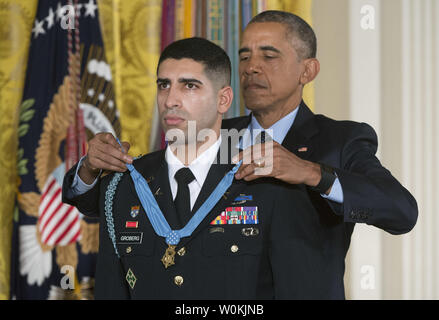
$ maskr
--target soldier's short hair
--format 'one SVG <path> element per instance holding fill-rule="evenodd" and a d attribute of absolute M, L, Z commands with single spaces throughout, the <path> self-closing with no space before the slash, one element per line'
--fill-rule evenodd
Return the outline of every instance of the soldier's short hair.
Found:
<path fill-rule="evenodd" d="M 167 46 L 162 52 L 158 63 L 157 70 L 162 62 L 167 59 L 174 59 L 178 60 L 188 58 L 201 63 L 204 65 L 204 71 L 207 77 L 211 80 L 221 84 L 221 87 L 229 86 L 231 82 L 231 62 L 226 52 L 221 47 L 206 39 L 197 37 L 193 37 L 176 41 Z"/>

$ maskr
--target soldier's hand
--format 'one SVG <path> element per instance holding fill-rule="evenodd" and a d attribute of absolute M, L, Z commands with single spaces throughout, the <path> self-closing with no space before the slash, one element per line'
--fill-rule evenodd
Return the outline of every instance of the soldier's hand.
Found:
<path fill-rule="evenodd" d="M 108 171 L 125 172 L 127 169 L 125 164 L 128 163 L 132 164 L 133 158 L 127 154 L 130 147 L 129 142 L 122 142 L 123 152 L 120 146 L 114 137 L 111 133 L 97 133 L 88 143 L 88 151 L 86 157 L 82 163 L 82 165 L 78 172 L 80 177 L 85 183 L 90 184 L 95 180 L 101 170 Z"/>

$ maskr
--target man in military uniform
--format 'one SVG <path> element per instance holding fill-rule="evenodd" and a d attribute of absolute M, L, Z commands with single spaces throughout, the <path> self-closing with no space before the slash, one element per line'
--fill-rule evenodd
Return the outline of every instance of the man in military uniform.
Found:
<path fill-rule="evenodd" d="M 165 150 L 152 153 L 135 160 L 126 155 L 127 143 L 120 145 L 110 133 L 99 134 L 90 141 L 88 154 L 66 174 L 63 186 L 63 201 L 76 206 L 84 215 L 100 217 L 100 245 L 97 264 L 95 298 L 102 299 L 262 299 L 344 298 L 343 284 L 326 276 L 326 244 L 322 241 L 325 231 L 303 185 L 290 185 L 278 180 L 266 178 L 252 182 L 233 180 L 202 218 L 195 224 L 191 233 L 172 245 L 173 235 L 165 238 L 159 234 L 159 225 L 151 216 L 150 202 L 155 202 L 172 231 L 188 227 L 228 176 L 233 177 L 235 167 L 226 151 L 238 147 L 226 136 L 222 137 L 220 131 L 223 115 L 231 105 L 233 94 L 230 84 L 230 62 L 225 52 L 219 47 L 204 39 L 192 38 L 175 42 L 167 47 L 161 55 L 157 72 L 158 95 L 157 99 L 161 123 L 167 134 L 176 129 L 174 138 Z M 132 170 L 137 171 L 146 181 L 154 199 L 145 204 L 137 182 L 132 177 Z M 190 136 L 190 122 L 195 120 L 197 135 L 207 130 L 212 133 L 206 141 L 199 141 Z M 116 171 L 96 180 L 102 169 Z M 250 158 L 259 167 L 264 166 L 255 158 Z M 225 151 L 227 155 L 225 163 L 221 154 Z M 183 139 L 179 139 L 178 132 L 183 132 Z M 190 152 L 192 146 L 196 152 Z"/>

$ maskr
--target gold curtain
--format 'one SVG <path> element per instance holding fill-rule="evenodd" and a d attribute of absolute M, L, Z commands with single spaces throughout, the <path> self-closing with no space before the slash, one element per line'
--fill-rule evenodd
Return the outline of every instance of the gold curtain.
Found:
<path fill-rule="evenodd" d="M 9 299 L 10 275 L 11 237 L 14 202 L 18 184 L 16 171 L 17 151 L 18 142 L 17 129 L 18 120 L 16 112 L 21 101 L 24 82 L 32 27 L 37 7 L 37 0 L 22 1 L 16 0 L 0 0 L 0 115 L 0 183 L 1 187 L 0 198 L 0 299 Z"/>
<path fill-rule="evenodd" d="M 131 148 L 129 153 L 134 156 L 148 152 L 150 135 L 150 129 L 154 113 L 156 93 L 156 67 L 160 53 L 162 0 L 98 0 L 101 26 L 107 60 L 111 67 L 116 96 L 116 101 L 120 116 L 122 131 L 122 139 L 130 142 Z"/>
<path fill-rule="evenodd" d="M 133 0 L 127 1 L 113 0 L 98 0 L 103 36 L 107 57 L 111 66 L 122 127 L 122 139 L 132 143 L 130 154 L 135 155 L 148 152 L 150 127 L 152 119 L 156 93 L 155 78 L 155 69 L 160 52 L 161 0 Z M 24 84 L 30 38 L 38 2 L 37 0 L 0 0 L 0 71 L 0 133 L 0 149 L 0 184 L 2 188 L 0 194 L 0 300 L 9 298 L 11 240 L 12 222 L 15 196 L 18 184 L 16 169 L 17 147 L 18 143 L 17 132 L 17 109 L 20 103 Z"/>
<path fill-rule="evenodd" d="M 267 10 L 280 10 L 290 12 L 295 14 L 299 16 L 312 26 L 312 0 L 267 0 Z M 314 83 L 312 82 L 305 86 L 303 94 L 303 98 L 306 104 L 314 111 Z"/>

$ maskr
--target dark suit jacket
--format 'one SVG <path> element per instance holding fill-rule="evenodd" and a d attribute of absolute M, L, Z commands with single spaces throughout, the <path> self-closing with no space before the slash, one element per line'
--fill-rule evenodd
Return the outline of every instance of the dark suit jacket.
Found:
<path fill-rule="evenodd" d="M 163 238 L 156 235 L 142 207 L 136 219 L 130 216 L 131 207 L 141 205 L 128 172 L 123 174 L 117 187 L 112 206 L 116 241 L 120 259 L 116 255 L 108 230 L 109 220 L 104 211 L 108 186 L 115 174 L 104 176 L 94 188 L 85 194 L 72 199 L 66 199 L 66 189 L 71 185 L 76 169 L 76 165 L 65 176 L 63 187 L 63 201 L 76 206 L 84 215 L 100 217 L 100 244 L 97 263 L 95 295 L 97 299 L 316 299 L 344 299 L 342 258 L 335 271 L 327 261 L 333 258 L 328 255 L 325 231 L 321 226 L 318 213 L 313 206 L 306 189 L 303 185 L 288 185 L 282 182 L 265 178 L 253 182 L 235 181 L 217 204 L 190 237 L 182 239 L 175 251 L 185 248 L 185 255 L 175 255 L 176 264 L 165 269 L 161 260 L 167 246 Z M 146 179 L 162 211 L 172 228 L 180 228 L 170 192 L 167 164 L 164 157 L 165 151 L 158 151 L 147 155 L 134 162 L 135 167 Z M 259 223 L 254 225 L 210 225 L 211 221 L 227 208 L 238 206 L 257 207 Z M 198 209 L 232 165 L 213 164 L 194 206 L 193 213 Z M 122 238 L 128 235 L 141 236 L 141 241 L 129 243 Z M 235 200 L 239 194 L 251 195 L 252 199 L 244 203 Z M 136 280 L 132 288 L 126 280 L 130 269 Z M 138 221 L 138 228 L 126 228 L 126 221 Z M 178 275 L 184 282 L 179 285 L 174 282 Z M 329 271 L 338 275 L 328 277 Z"/>
<path fill-rule="evenodd" d="M 311 192 L 314 206 L 322 218 L 328 225 L 328 236 L 327 240 L 331 243 L 337 239 L 331 246 L 337 255 L 343 256 L 349 245 L 350 237 L 354 227 L 354 223 L 364 223 L 378 227 L 392 234 L 401 234 L 409 232 L 416 224 L 418 213 L 416 200 L 391 174 L 387 169 L 383 167 L 375 155 L 378 143 L 375 131 L 368 124 L 349 121 L 337 121 L 321 115 L 316 115 L 302 102 L 294 122 L 281 145 L 299 157 L 303 159 L 324 164 L 334 168 L 343 189 L 344 201 L 342 205 L 332 201 L 323 199 L 320 195 Z M 251 120 L 250 116 L 223 120 L 223 129 L 229 129 L 234 128 L 240 130 L 247 127 Z M 307 152 L 298 152 L 301 147 L 307 147 Z M 340 241 L 340 237 L 345 237 L 344 241 Z"/>

